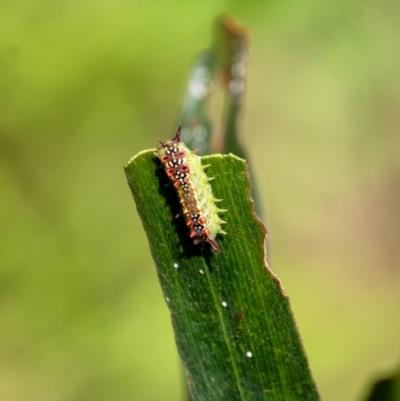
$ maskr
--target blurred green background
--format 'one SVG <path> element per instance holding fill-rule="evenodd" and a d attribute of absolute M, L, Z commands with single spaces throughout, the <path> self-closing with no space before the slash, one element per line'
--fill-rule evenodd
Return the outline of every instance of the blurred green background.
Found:
<path fill-rule="evenodd" d="M 77 1 L 15 0 L 0 3 L 0 399 L 9 401 L 114 400 L 183 400 L 182 377 L 167 310 L 158 283 L 146 239 L 121 167 L 138 151 L 155 146 L 157 138 L 167 139 L 173 132 L 191 63 L 197 53 L 211 43 L 213 21 L 222 12 L 229 12 L 252 29 L 246 106 L 242 140 L 245 144 L 260 188 L 269 233 L 270 265 L 281 278 L 288 293 L 318 387 L 325 401 L 358 400 L 365 392 L 368 381 L 395 366 L 400 359 L 400 137 L 400 3 L 393 1 L 236 1 Z"/>

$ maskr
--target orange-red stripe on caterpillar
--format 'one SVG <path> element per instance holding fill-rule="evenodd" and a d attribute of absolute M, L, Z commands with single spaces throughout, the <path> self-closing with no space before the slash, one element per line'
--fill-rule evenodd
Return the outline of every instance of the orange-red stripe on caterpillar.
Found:
<path fill-rule="evenodd" d="M 219 209 L 215 204 L 219 199 L 214 198 L 211 187 L 209 183 L 213 178 L 208 178 L 204 171 L 207 166 L 202 165 L 199 157 L 195 155 L 196 151 L 192 151 L 180 140 L 181 128 L 180 126 L 173 139 L 165 142 L 159 140 L 161 146 L 155 154 L 160 160 L 167 175 L 173 184 L 177 192 L 186 224 L 189 229 L 189 235 L 193 240 L 194 244 L 203 244 L 207 242 L 218 252 L 222 252 L 215 238 L 219 234 L 227 234 L 221 228 L 221 224 L 225 223 L 218 215 L 219 212 L 224 212 L 227 210 Z"/>

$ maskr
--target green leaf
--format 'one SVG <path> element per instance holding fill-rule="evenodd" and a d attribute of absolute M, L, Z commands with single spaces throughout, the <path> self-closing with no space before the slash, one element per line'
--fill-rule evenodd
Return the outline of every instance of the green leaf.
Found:
<path fill-rule="evenodd" d="M 368 401 L 400 401 L 400 369 L 398 369 L 396 373 L 386 378 L 378 380 L 374 385 L 369 396 L 365 399 Z"/>
<path fill-rule="evenodd" d="M 249 30 L 233 18 L 225 15 L 218 18 L 215 22 L 213 40 L 210 48 L 198 54 L 191 68 L 178 124 L 182 126 L 182 139 L 186 145 L 193 149 L 198 148 L 198 155 L 204 155 L 210 153 L 210 142 L 212 130 L 212 124 L 208 108 L 211 96 L 215 90 L 216 86 L 220 83 L 224 91 L 225 108 L 223 117 L 222 130 L 219 140 L 218 150 L 224 153 L 233 153 L 246 159 L 246 153 L 239 141 L 238 126 L 244 100 L 246 74 L 249 43 Z"/>
<path fill-rule="evenodd" d="M 200 53 L 197 57 L 193 65 L 188 79 L 187 88 L 178 125 L 182 126 L 182 140 L 192 149 L 198 149 L 198 154 L 203 155 L 209 153 L 212 128 L 212 123 L 207 111 L 207 107 L 214 84 L 214 78 L 218 64 L 218 60 L 219 52 L 212 48 Z"/>
<path fill-rule="evenodd" d="M 239 140 L 239 123 L 243 107 L 247 69 L 248 50 L 250 42 L 249 37 L 249 30 L 231 17 L 223 17 L 218 20 L 219 27 L 218 31 L 225 49 L 222 68 L 223 86 L 225 94 L 225 104 L 223 129 L 222 138 L 222 146 L 220 150 L 225 153 L 233 153 L 247 160 L 246 153 Z"/>
<path fill-rule="evenodd" d="M 239 139 L 239 125 L 243 109 L 247 68 L 247 64 L 250 35 L 249 30 L 232 17 L 224 15 L 216 19 L 214 27 L 214 32 L 212 44 L 209 49 L 199 53 L 191 68 L 178 124 L 182 126 L 182 140 L 190 149 L 198 149 L 197 155 L 204 155 L 209 154 L 216 150 L 223 153 L 233 153 L 247 160 L 246 152 Z M 219 83 L 224 93 L 224 109 L 222 117 L 222 132 L 213 134 L 213 125 L 209 110 L 211 99 Z M 256 201 L 256 210 L 258 215 L 262 216 L 260 199 L 256 186 L 253 182 L 252 196 Z M 216 138 L 213 148 L 211 139 L 214 134 Z"/>
<path fill-rule="evenodd" d="M 211 183 L 215 197 L 224 199 L 219 205 L 228 211 L 224 214 L 226 236 L 216 237 L 223 253 L 217 254 L 207 244 L 202 251 L 201 246 L 195 246 L 188 237 L 187 228 L 182 218 L 172 218 L 179 210 L 179 204 L 173 187 L 164 186 L 168 181 L 153 154 L 154 149 L 138 153 L 125 167 L 126 176 L 146 232 L 164 296 L 170 312 L 178 349 L 187 377 L 192 396 L 195 401 L 276 400 L 319 400 L 291 311 L 288 298 L 284 293 L 279 281 L 266 264 L 266 253 L 265 244 L 266 230 L 254 212 L 254 206 L 250 196 L 249 173 L 244 160 L 232 155 L 216 155 L 202 157 L 202 164 L 212 164 L 207 170 L 208 176 L 216 178 Z"/>
<path fill-rule="evenodd" d="M 217 24 L 218 28 L 217 33 L 221 37 L 219 42 L 223 43 L 224 54 L 222 67 L 223 75 L 223 86 L 225 94 L 225 106 L 223 120 L 223 126 L 224 128 L 219 141 L 221 145 L 218 150 L 224 153 L 232 153 L 250 162 L 245 150 L 240 141 L 240 132 L 239 128 L 243 110 L 247 69 L 247 63 L 250 41 L 250 33 L 248 29 L 233 18 L 228 16 L 224 16 L 218 19 Z M 253 180 L 252 196 L 255 201 L 255 207 L 258 215 L 262 216 L 260 197 L 257 187 Z M 249 170 L 253 171 L 251 163 L 249 163 Z"/>

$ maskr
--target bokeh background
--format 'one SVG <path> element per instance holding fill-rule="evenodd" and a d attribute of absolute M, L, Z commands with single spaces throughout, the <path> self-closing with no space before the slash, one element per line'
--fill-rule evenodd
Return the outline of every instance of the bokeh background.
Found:
<path fill-rule="evenodd" d="M 269 233 L 269 260 L 288 292 L 315 380 L 325 401 L 361 400 L 371 379 L 393 368 L 400 360 L 400 136 L 400 3 L 389 0 L 316 1 L 166 1 L 19 0 L 0 2 L 0 395 L 1 401 L 184 400 L 183 379 L 168 315 L 143 231 L 121 167 L 138 151 L 155 146 L 157 138 L 166 139 L 174 129 L 190 66 L 196 54 L 211 43 L 213 21 L 223 11 L 240 19 L 252 31 L 245 116 L 242 122 L 242 140 L 250 157 L 261 194 Z"/>

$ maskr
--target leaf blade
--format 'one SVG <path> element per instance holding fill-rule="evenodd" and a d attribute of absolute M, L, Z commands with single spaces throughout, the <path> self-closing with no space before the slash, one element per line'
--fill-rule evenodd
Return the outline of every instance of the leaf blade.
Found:
<path fill-rule="evenodd" d="M 179 206 L 173 188 L 164 187 L 166 181 L 152 156 L 152 151 L 146 151 L 132 159 L 125 168 L 127 178 L 147 235 L 163 292 L 170 310 L 177 345 L 188 379 L 194 400 L 319 400 L 318 394 L 308 367 L 287 298 L 282 292 L 280 282 L 267 266 L 265 260 L 265 243 L 266 229 L 254 214 L 254 206 L 250 197 L 251 190 L 245 161 L 232 155 L 217 155 L 203 157 L 203 164 L 210 164 L 207 174 L 216 178 L 211 182 L 215 198 L 224 198 L 220 207 L 228 210 L 225 215 L 227 236 L 216 237 L 223 253 L 217 254 L 207 247 L 202 252 L 201 247 L 193 245 L 188 237 L 183 221 L 172 219 Z"/>

